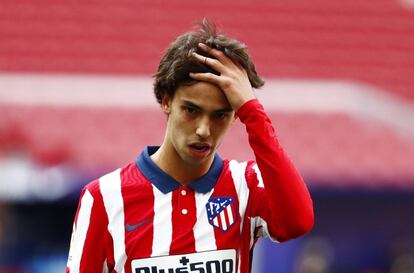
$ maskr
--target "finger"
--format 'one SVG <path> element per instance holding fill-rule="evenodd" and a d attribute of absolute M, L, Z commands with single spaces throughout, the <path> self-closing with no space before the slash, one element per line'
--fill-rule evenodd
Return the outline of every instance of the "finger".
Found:
<path fill-rule="evenodd" d="M 224 67 L 222 63 L 219 61 L 215 59 L 204 56 L 199 54 L 195 52 L 193 52 L 193 56 L 198 62 L 206 65 L 209 66 L 218 72 L 221 72 Z"/>
<path fill-rule="evenodd" d="M 222 51 L 208 46 L 206 44 L 200 43 L 198 45 L 199 48 L 210 55 L 214 57 L 222 63 L 224 64 L 231 63 L 232 63 L 231 59 Z"/>
<path fill-rule="evenodd" d="M 216 75 L 212 73 L 196 73 L 190 72 L 189 75 L 191 78 L 199 81 L 203 81 L 211 83 L 218 85 L 219 85 L 220 80 L 220 76 Z"/>

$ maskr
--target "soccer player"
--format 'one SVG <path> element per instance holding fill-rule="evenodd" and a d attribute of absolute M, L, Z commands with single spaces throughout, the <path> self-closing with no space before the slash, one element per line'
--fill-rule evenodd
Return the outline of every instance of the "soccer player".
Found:
<path fill-rule="evenodd" d="M 73 231 L 66 272 L 75 273 L 121 272 L 132 273 L 246 273 L 251 271 L 251 256 L 256 240 L 260 237 L 268 237 L 278 243 L 303 235 L 313 227 L 313 205 L 305 183 L 279 143 L 272 125 L 261 104 L 254 96 L 253 88 L 261 87 L 264 83 L 257 73 L 244 44 L 216 33 L 215 26 L 207 20 L 203 20 L 198 29 L 180 36 L 172 43 L 161 61 L 155 77 L 154 90 L 156 98 L 167 117 L 167 124 L 164 139 L 160 147 L 152 146 L 146 147 L 135 161 L 86 185 L 82 192 L 74 222 Z M 216 150 L 226 132 L 238 118 L 245 125 L 250 146 L 254 153 L 255 160 L 244 162 L 221 159 Z"/>

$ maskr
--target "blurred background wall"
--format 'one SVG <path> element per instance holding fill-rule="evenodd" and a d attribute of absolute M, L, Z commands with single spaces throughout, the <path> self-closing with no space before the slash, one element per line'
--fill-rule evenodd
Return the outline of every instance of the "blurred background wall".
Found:
<path fill-rule="evenodd" d="M 314 230 L 304 238 L 276 245 L 262 239 L 255 250 L 254 272 L 297 273 L 357 272 L 372 273 L 414 273 L 414 2 L 410 0 L 364 0 L 220 1 L 105 0 L 101 1 L 0 0 L 0 273 L 37 273 L 62 272 L 65 266 L 73 219 L 80 191 L 87 182 L 133 160 L 145 145 L 162 143 L 165 120 L 152 95 L 152 77 L 166 48 L 176 36 L 191 29 L 192 25 L 204 17 L 214 20 L 221 32 L 246 43 L 260 73 L 266 80 L 266 86 L 257 92 L 272 120 L 282 143 L 302 173 L 312 193 L 315 206 L 316 221 Z M 242 125 L 237 124 L 230 132 L 220 149 L 221 156 L 244 160 L 252 157 Z"/>

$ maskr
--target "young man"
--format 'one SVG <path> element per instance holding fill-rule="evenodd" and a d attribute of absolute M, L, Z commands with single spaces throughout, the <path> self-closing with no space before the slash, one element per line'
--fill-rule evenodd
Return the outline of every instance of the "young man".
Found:
<path fill-rule="evenodd" d="M 283 150 L 276 137 L 272 125 L 259 101 L 255 99 L 252 89 L 262 86 L 263 82 L 256 72 L 245 45 L 221 35 L 216 34 L 214 26 L 205 19 L 198 30 L 182 35 L 172 44 L 163 58 L 155 77 L 154 89 L 156 97 L 167 117 L 167 126 L 163 143 L 160 147 L 147 147 L 135 161 L 87 185 L 82 192 L 78 210 L 75 218 L 70 252 L 66 272 L 75 273 L 121 272 L 132 273 L 246 273 L 251 271 L 251 255 L 257 238 L 266 236 L 275 241 L 282 242 L 299 236 L 309 231 L 313 224 L 313 207 L 309 193 L 300 175 Z M 251 148 L 256 156 L 256 161 L 242 162 L 222 160 L 216 150 L 226 132 L 237 118 L 245 124 Z"/>

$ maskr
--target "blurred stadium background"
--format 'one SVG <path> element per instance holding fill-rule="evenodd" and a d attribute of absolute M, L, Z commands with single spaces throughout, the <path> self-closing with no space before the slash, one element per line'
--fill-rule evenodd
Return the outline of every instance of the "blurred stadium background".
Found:
<path fill-rule="evenodd" d="M 100 1 L 0 0 L 0 273 L 48 273 L 64 272 L 72 224 L 80 190 L 88 181 L 134 159 L 145 145 L 161 143 L 165 119 L 152 96 L 152 76 L 165 49 L 176 36 L 191 29 L 192 24 L 205 16 L 214 20 L 222 32 L 246 43 L 260 73 L 265 77 L 267 85 L 256 93 L 269 113 L 284 146 L 305 177 L 313 196 L 316 216 L 315 228 L 308 236 L 284 244 L 274 245 L 263 239 L 257 246 L 253 272 L 276 273 L 343 273 L 353 272 L 376 273 L 413 273 L 414 267 L 414 1 L 410 0 L 331 0 L 255 1 L 239 0 L 217 1 L 106 0 Z M 222 156 L 244 160 L 251 157 L 243 127 L 239 124 L 231 130 L 220 150 Z"/>

